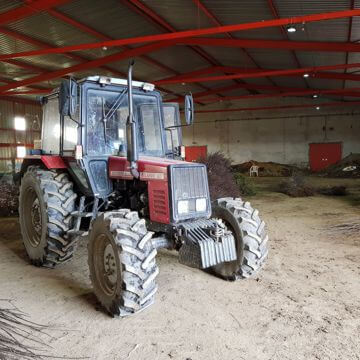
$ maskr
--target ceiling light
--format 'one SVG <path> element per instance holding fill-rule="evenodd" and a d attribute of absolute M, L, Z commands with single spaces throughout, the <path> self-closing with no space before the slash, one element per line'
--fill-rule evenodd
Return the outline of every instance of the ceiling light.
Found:
<path fill-rule="evenodd" d="M 296 32 L 298 30 L 294 27 L 296 26 L 291 25 L 287 27 L 287 32 L 292 33 Z"/>
<path fill-rule="evenodd" d="M 313 93 L 312 98 L 318 98 L 319 95 L 318 94 L 314 94 Z"/>
<path fill-rule="evenodd" d="M 304 73 L 303 76 L 304 78 L 308 78 L 310 75 L 308 73 Z"/>
<path fill-rule="evenodd" d="M 320 110 L 320 107 L 318 106 L 317 105 L 316 110 Z"/>

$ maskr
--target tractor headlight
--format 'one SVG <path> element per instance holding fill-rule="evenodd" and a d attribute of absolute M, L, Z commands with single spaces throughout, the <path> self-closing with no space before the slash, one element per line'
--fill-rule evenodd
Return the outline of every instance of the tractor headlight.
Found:
<path fill-rule="evenodd" d="M 206 198 L 198 198 L 200 199 L 196 199 L 196 211 L 199 212 L 205 212 L 207 207 L 207 202 Z"/>
<path fill-rule="evenodd" d="M 189 201 L 187 200 L 179 200 L 177 206 L 179 215 L 180 214 L 185 214 L 189 212 Z"/>

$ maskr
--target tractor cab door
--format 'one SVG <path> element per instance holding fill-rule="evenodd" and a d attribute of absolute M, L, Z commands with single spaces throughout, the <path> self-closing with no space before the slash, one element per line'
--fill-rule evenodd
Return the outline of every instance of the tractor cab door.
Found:
<path fill-rule="evenodd" d="M 166 153 L 168 156 L 175 157 L 180 154 L 180 149 L 182 145 L 181 123 L 180 116 L 179 107 L 178 103 L 163 103 L 164 122 L 164 126 L 166 131 L 166 139 L 167 151 Z"/>

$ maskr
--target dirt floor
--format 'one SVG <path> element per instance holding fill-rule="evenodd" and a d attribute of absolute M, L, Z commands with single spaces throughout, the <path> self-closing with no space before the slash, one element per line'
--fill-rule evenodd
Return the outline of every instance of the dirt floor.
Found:
<path fill-rule="evenodd" d="M 360 235 L 350 227 L 359 222 L 360 198 L 360 180 L 311 178 L 315 186 L 347 184 L 351 194 L 344 197 L 317 196 L 306 198 L 292 198 L 272 191 L 282 178 L 260 178 L 255 180 L 259 193 L 250 199 L 255 207 L 260 209 L 271 237 L 269 258 L 264 269 L 256 278 L 233 283 L 224 281 L 197 270 L 178 264 L 175 253 L 163 251 L 158 257 L 160 272 L 158 279 L 159 291 L 154 305 L 138 315 L 121 320 L 112 319 L 97 308 L 88 275 L 86 249 L 86 243 L 80 245 L 75 257 L 71 262 L 54 270 L 41 269 L 28 265 L 16 218 L 1 218 L 0 225 L 0 299 L 13 299 L 16 306 L 30 315 L 30 319 L 50 326 L 51 338 L 44 337 L 51 347 L 49 355 L 106 360 L 115 359 L 180 359 L 185 360 L 256 359 L 307 359 L 360 359 Z"/>

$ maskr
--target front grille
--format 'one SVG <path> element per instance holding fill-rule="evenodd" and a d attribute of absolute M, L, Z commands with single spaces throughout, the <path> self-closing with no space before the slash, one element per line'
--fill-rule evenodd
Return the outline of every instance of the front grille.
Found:
<path fill-rule="evenodd" d="M 185 165 L 174 165 L 170 166 L 170 182 L 172 198 L 173 218 L 174 222 L 191 218 L 209 217 L 211 212 L 206 166 L 201 164 L 195 164 L 193 165 L 187 164 Z M 189 200 L 189 213 L 185 214 L 178 214 L 177 207 L 177 202 L 180 200 Z M 197 212 L 195 206 L 195 201 L 200 198 L 206 198 L 207 202 L 206 211 L 201 212 Z"/>

